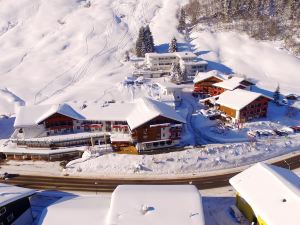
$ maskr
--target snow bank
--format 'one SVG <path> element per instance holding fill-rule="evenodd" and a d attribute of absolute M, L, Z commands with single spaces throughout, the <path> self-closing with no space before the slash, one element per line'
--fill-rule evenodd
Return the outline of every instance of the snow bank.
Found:
<path fill-rule="evenodd" d="M 295 151 L 299 150 L 300 146 L 300 135 L 292 135 L 294 136 L 261 140 L 257 142 L 247 143 L 240 143 L 221 145 L 207 145 L 206 147 L 198 149 L 191 149 L 179 152 L 174 152 L 165 154 L 153 155 L 124 155 L 115 153 L 103 155 L 99 157 L 90 159 L 71 161 L 67 167 L 65 172 L 73 175 L 80 176 L 105 176 L 143 175 L 158 175 L 177 176 L 189 174 L 200 174 L 204 172 L 213 171 L 247 165 L 259 161 L 265 160 Z"/>

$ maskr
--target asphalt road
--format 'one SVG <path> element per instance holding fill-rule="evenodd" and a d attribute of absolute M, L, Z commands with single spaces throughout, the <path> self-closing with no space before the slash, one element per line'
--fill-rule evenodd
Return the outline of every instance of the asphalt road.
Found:
<path fill-rule="evenodd" d="M 195 176 L 187 178 L 181 179 L 111 179 L 92 179 L 65 177 L 55 177 L 37 176 L 17 175 L 7 180 L 1 181 L 4 183 L 15 185 L 28 188 L 43 190 L 77 191 L 92 192 L 112 192 L 118 185 L 125 184 L 137 184 L 139 185 L 144 184 L 161 185 L 168 184 L 166 185 L 185 184 L 193 184 L 200 190 L 228 186 L 230 178 L 237 174 L 237 172 L 231 173 L 213 176 L 203 177 L 199 177 Z M 273 163 L 275 165 L 286 168 L 292 170 L 300 167 L 300 155 Z"/>

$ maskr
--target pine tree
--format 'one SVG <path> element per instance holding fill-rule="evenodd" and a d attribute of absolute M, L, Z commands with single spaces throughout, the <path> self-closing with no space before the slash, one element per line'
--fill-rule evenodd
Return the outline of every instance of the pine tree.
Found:
<path fill-rule="evenodd" d="M 179 84 L 182 83 L 183 80 L 182 73 L 180 66 L 180 64 L 178 63 L 173 63 L 172 65 L 170 74 L 171 82 Z"/>
<path fill-rule="evenodd" d="M 126 62 L 130 61 L 130 56 L 128 50 L 127 52 L 126 50 L 125 55 L 124 61 Z"/>
<path fill-rule="evenodd" d="M 177 27 L 177 29 L 180 33 L 184 33 L 186 30 L 186 14 L 184 9 L 182 8 L 181 7 L 179 18 L 179 23 Z"/>
<path fill-rule="evenodd" d="M 177 39 L 174 37 L 171 41 L 169 45 L 169 50 L 168 50 L 170 53 L 177 52 Z"/>
<path fill-rule="evenodd" d="M 276 104 L 279 104 L 280 96 L 280 89 L 279 85 L 278 85 L 273 95 L 273 99 Z"/>
<path fill-rule="evenodd" d="M 154 42 L 151 30 L 150 29 L 149 25 L 147 25 L 144 30 L 144 41 L 145 45 L 146 53 L 149 53 L 154 52 L 155 48 L 154 50 Z"/>
<path fill-rule="evenodd" d="M 136 55 L 139 57 L 144 57 L 146 52 L 145 43 L 145 28 L 143 27 L 141 27 L 139 31 L 138 40 L 137 38 L 136 47 Z"/>

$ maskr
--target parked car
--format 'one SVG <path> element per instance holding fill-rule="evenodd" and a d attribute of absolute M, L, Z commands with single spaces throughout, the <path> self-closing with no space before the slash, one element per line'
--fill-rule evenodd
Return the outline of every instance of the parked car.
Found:
<path fill-rule="evenodd" d="M 8 178 L 9 178 L 9 174 L 6 172 L 0 172 L 0 179 L 4 180 Z"/>
<path fill-rule="evenodd" d="M 274 130 L 275 133 L 279 136 L 288 136 L 288 133 L 283 131 L 278 130 Z"/>
<path fill-rule="evenodd" d="M 257 137 L 258 135 L 257 131 L 256 131 L 251 130 L 247 132 L 247 135 L 251 137 Z"/>
<path fill-rule="evenodd" d="M 253 137 L 257 137 L 270 136 L 275 135 L 275 132 L 274 131 L 265 129 L 266 130 L 251 130 L 247 132 L 248 136 Z"/>
<path fill-rule="evenodd" d="M 300 126 L 295 126 L 290 128 L 293 129 L 294 132 L 300 132 Z"/>

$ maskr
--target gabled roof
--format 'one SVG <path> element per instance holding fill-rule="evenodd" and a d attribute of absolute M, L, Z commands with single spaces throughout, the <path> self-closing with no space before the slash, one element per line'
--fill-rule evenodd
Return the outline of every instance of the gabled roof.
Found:
<path fill-rule="evenodd" d="M 168 105 L 164 103 L 147 98 L 141 98 L 135 101 L 135 106 L 131 113 L 130 114 L 127 119 L 128 124 L 132 130 L 138 127 L 159 116 L 160 116 L 177 121 L 182 123 L 186 123 L 185 119 L 182 118 L 173 108 Z"/>
<path fill-rule="evenodd" d="M 239 110 L 243 109 L 245 107 L 255 100 L 260 97 L 264 97 L 270 99 L 272 99 L 259 93 L 249 91 L 240 89 L 236 89 L 232 91 L 226 91 L 219 95 L 217 100 L 216 103 L 216 104 L 224 106 L 232 109 Z"/>
<path fill-rule="evenodd" d="M 228 79 L 228 76 L 224 74 L 223 75 L 220 71 L 214 70 L 207 72 L 198 72 L 193 81 L 194 83 L 198 83 L 207 79 L 214 77 L 223 81 L 224 80 Z"/>
<path fill-rule="evenodd" d="M 0 183 L 0 207 L 4 206 L 10 203 L 26 197 L 33 195 L 36 191 L 34 190 L 20 187 L 6 184 Z"/>
<path fill-rule="evenodd" d="M 239 87 L 239 86 L 243 86 L 246 87 L 240 83 L 246 79 L 239 77 L 233 77 L 231 78 L 227 80 L 225 80 L 221 82 L 213 84 L 213 86 L 214 86 L 226 89 L 227 90 L 233 90 Z"/>
<path fill-rule="evenodd" d="M 300 199 L 300 178 L 295 174 L 292 171 L 278 167 L 261 163 L 258 163 L 235 176 L 229 180 L 230 183 L 252 208 L 256 214 L 262 218 L 267 224 L 278 225 L 286 224 L 291 225 L 299 225 Z"/>
<path fill-rule="evenodd" d="M 198 225 L 205 225 L 202 203 L 201 196 L 198 190 L 193 185 L 120 185 L 115 190 L 112 195 L 111 205 L 108 220 L 108 224 L 129 225 L 185 225 L 189 224 Z"/>
<path fill-rule="evenodd" d="M 59 105 L 37 105 L 20 107 L 19 111 L 17 112 L 16 119 L 14 123 L 14 127 L 25 127 L 37 125 L 44 120 L 56 113 L 70 117 L 77 120 L 81 120 L 85 119 L 84 117 L 75 111 L 72 107 L 67 104 L 63 104 Z"/>
<path fill-rule="evenodd" d="M 57 113 L 63 115 L 77 120 L 81 120 L 85 119 L 84 117 L 77 112 L 70 106 L 69 105 L 64 103 L 65 104 L 54 105 L 49 108 L 49 110 L 48 110 L 38 118 L 36 122 L 37 124 L 43 121 L 53 115 Z"/>
<path fill-rule="evenodd" d="M 185 123 L 186 121 L 171 107 L 163 103 L 147 98 L 141 98 L 132 103 L 113 103 L 103 107 L 97 104 L 92 104 L 81 110 L 80 114 L 67 104 L 48 106 L 50 105 L 31 106 L 21 107 L 21 108 L 17 115 L 14 126 L 17 127 L 26 127 L 35 126 L 47 118 L 56 113 L 58 113 L 72 118 L 78 120 L 86 120 L 113 121 L 126 121 L 131 129 L 134 129 L 159 116 L 161 116 L 180 122 Z"/>

